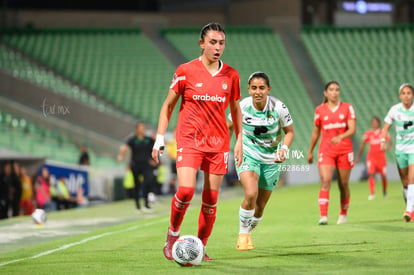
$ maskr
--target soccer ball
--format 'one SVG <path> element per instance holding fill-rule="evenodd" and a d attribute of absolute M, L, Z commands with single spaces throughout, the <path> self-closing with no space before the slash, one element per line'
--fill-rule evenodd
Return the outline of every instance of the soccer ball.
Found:
<path fill-rule="evenodd" d="M 182 266 L 200 265 L 204 258 L 205 252 L 205 248 L 201 240 L 197 237 L 190 235 L 186 235 L 179 238 L 174 244 L 172 250 L 172 254 L 175 262 Z"/>
<path fill-rule="evenodd" d="M 47 219 L 47 217 L 46 212 L 42 209 L 36 209 L 32 214 L 32 218 L 34 223 L 37 225 L 41 225 L 45 223 Z"/>

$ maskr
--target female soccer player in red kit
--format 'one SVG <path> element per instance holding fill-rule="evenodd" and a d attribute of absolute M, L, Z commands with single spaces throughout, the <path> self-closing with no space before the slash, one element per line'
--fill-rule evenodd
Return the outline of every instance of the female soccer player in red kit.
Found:
<path fill-rule="evenodd" d="M 179 230 L 186 211 L 194 194 L 196 183 L 196 174 L 199 167 L 204 171 L 204 185 L 202 195 L 202 204 L 199 216 L 198 236 L 205 246 L 212 231 L 216 216 L 216 207 L 219 189 L 224 176 L 227 172 L 227 167 L 229 151 L 229 134 L 226 121 L 225 110 L 229 104 L 232 118 L 235 123 L 236 143 L 234 150 L 235 160 L 240 167 L 243 154 L 242 150 L 241 113 L 239 102 L 240 96 L 239 75 L 237 71 L 221 61 L 220 58 L 225 47 L 225 33 L 221 25 L 217 23 L 210 23 L 202 28 L 199 42 L 202 52 L 200 57 L 178 67 L 171 83 L 169 92 L 160 112 L 157 135 L 152 154 L 153 159 L 158 163 L 158 153 L 162 154 L 164 147 L 164 137 L 171 114 L 180 96 L 181 102 L 176 132 L 177 150 L 177 167 L 178 189 L 172 201 L 170 224 L 165 245 L 163 251 L 166 258 L 173 261 L 172 246 L 179 237 Z M 213 260 L 206 255 L 204 260 Z"/>
<path fill-rule="evenodd" d="M 321 134 L 321 140 L 318 155 L 318 165 L 321 182 L 321 187 L 319 193 L 319 198 L 320 216 L 319 225 L 324 225 L 328 224 L 328 215 L 329 193 L 332 182 L 333 174 L 337 169 L 338 177 L 338 184 L 340 192 L 341 209 L 337 224 L 343 224 L 347 222 L 347 213 L 349 205 L 350 195 L 349 186 L 348 186 L 351 170 L 354 165 L 354 157 L 352 143 L 350 137 L 354 135 L 356 131 L 356 117 L 352 105 L 340 101 L 340 87 L 337 81 L 330 81 L 325 85 L 324 98 L 323 103 L 315 109 L 314 126 L 311 136 L 311 140 L 307 159 L 309 163 L 313 163 L 313 150 Z"/>
<path fill-rule="evenodd" d="M 370 191 L 370 195 L 368 196 L 368 200 L 372 200 L 375 199 L 375 173 L 379 173 L 382 179 L 383 191 L 384 199 L 387 195 L 387 188 L 386 165 L 386 156 L 384 151 L 381 151 L 381 120 L 377 117 L 373 117 L 371 120 L 371 129 L 367 130 L 364 134 L 362 143 L 355 159 L 355 163 L 359 162 L 360 155 L 361 155 L 367 143 L 369 144 L 369 149 L 366 162 L 367 166 L 369 187 Z M 385 139 L 388 144 L 387 148 L 391 148 L 392 144 L 389 134 Z"/>

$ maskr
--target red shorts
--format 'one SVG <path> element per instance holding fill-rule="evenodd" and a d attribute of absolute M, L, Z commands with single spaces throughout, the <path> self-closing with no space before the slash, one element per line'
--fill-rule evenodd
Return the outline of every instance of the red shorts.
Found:
<path fill-rule="evenodd" d="M 342 154 L 332 155 L 325 154 L 321 151 L 318 155 L 318 166 L 325 165 L 335 166 L 340 169 L 350 169 L 354 167 L 354 153 L 352 152 Z"/>
<path fill-rule="evenodd" d="M 189 148 L 182 148 L 177 152 L 176 163 L 176 168 L 185 167 L 191 167 L 197 170 L 201 165 L 201 170 L 213 174 L 221 174 L 223 175 L 227 173 L 228 165 L 228 160 L 229 152 L 203 152 Z"/>
<path fill-rule="evenodd" d="M 367 170 L 368 174 L 373 175 L 371 174 L 379 173 L 384 176 L 385 174 L 386 176 L 386 159 L 384 158 L 378 157 L 380 158 L 367 158 Z"/>

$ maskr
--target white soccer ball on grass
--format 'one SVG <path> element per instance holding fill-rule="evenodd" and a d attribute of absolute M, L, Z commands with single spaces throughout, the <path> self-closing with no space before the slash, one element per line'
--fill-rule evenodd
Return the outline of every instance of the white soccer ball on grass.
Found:
<path fill-rule="evenodd" d="M 34 223 L 37 225 L 43 225 L 47 220 L 47 216 L 46 211 L 45 211 L 42 209 L 36 209 L 32 214 L 32 218 Z"/>
<path fill-rule="evenodd" d="M 200 265 L 204 258 L 205 252 L 205 248 L 202 242 L 198 237 L 190 235 L 186 235 L 179 238 L 174 244 L 172 250 L 172 254 L 174 259 L 179 265 L 184 266 Z"/>

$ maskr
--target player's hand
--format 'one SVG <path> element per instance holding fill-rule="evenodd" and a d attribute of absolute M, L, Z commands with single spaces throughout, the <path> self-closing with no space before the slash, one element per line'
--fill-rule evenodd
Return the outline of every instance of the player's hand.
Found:
<path fill-rule="evenodd" d="M 336 136 L 332 138 L 331 142 L 332 144 L 336 144 L 340 143 L 342 139 L 341 136 Z"/>
<path fill-rule="evenodd" d="M 387 144 L 384 142 L 380 144 L 380 150 L 384 152 L 387 150 Z"/>
<path fill-rule="evenodd" d="M 157 164 L 159 163 L 158 153 L 160 157 L 161 155 L 162 157 L 164 150 L 164 135 L 157 134 L 155 142 L 153 148 L 152 153 L 152 157 Z"/>
<path fill-rule="evenodd" d="M 281 148 L 276 154 L 276 158 L 274 162 L 277 163 L 282 163 L 286 160 L 287 152 L 284 148 Z"/>
<path fill-rule="evenodd" d="M 359 163 L 359 159 L 358 155 L 355 159 L 355 162 L 356 164 Z"/>
<path fill-rule="evenodd" d="M 312 153 L 308 153 L 307 160 L 309 164 L 312 164 L 313 162 L 313 154 Z"/>
<path fill-rule="evenodd" d="M 238 140 L 235 145 L 234 150 L 234 155 L 237 168 L 239 168 L 241 165 L 243 161 L 243 151 L 242 144 L 241 140 Z"/>

